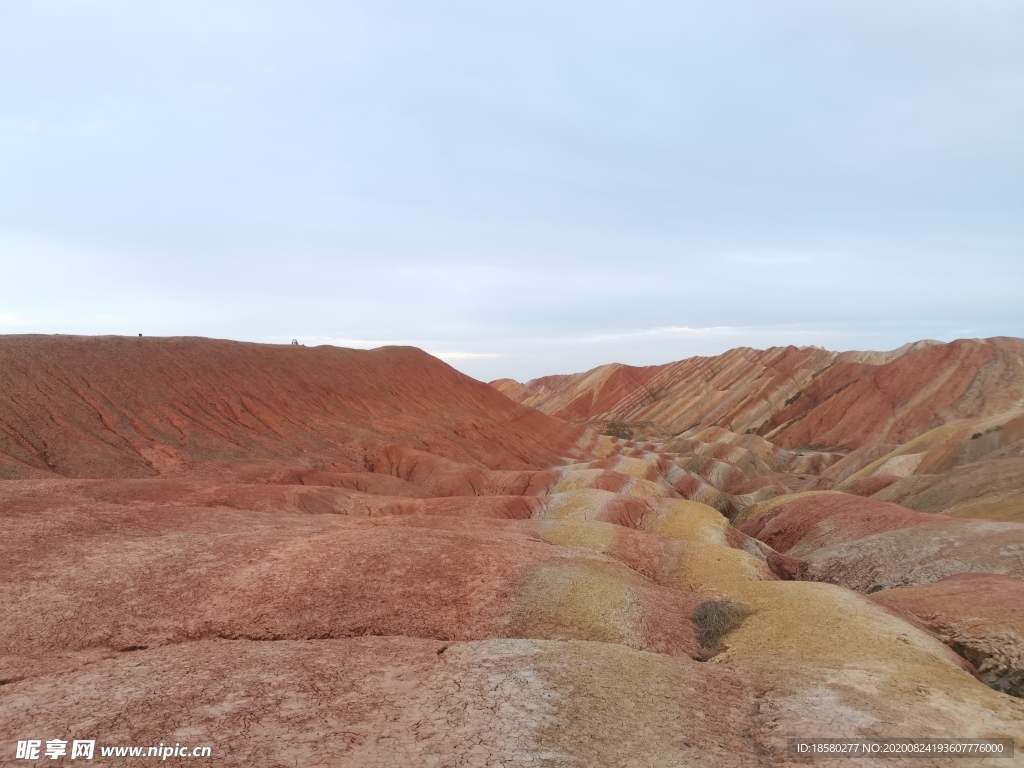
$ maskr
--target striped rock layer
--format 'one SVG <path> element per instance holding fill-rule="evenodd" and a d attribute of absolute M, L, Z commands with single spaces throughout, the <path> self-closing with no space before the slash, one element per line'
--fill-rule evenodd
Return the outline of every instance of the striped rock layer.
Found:
<path fill-rule="evenodd" d="M 1010 738 L 1024 755 L 1019 598 L 1024 569 L 1024 525 L 1012 513 L 1013 481 L 994 489 L 973 465 L 1015 461 L 1019 426 L 983 377 L 958 418 L 923 419 L 917 401 L 841 441 L 787 440 L 809 416 L 787 415 L 796 392 L 845 365 L 879 373 L 922 353 L 972 366 L 988 354 L 1005 361 L 1011 341 L 919 347 L 900 355 L 838 356 L 818 350 L 737 351 L 679 403 L 635 405 L 638 420 L 662 425 L 639 440 L 608 436 L 578 423 L 618 412 L 543 413 L 412 349 L 350 350 L 257 345 L 196 339 L 0 337 L 0 720 L 0 764 L 14 763 L 15 738 L 96 739 L 99 745 L 209 744 L 216 766 L 764 766 L 808 764 L 785 748 L 794 736 Z M 786 393 L 778 409 L 729 391 L 727 381 L 766 393 Z M 959 388 L 960 374 L 949 374 L 921 403 Z M 964 764 L 935 756 L 914 761 L 921 766 Z M 815 435 L 847 428 L 842 418 Z"/>

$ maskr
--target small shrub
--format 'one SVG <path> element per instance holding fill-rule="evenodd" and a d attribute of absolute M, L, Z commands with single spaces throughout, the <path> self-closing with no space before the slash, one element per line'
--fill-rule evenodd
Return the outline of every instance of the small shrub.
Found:
<path fill-rule="evenodd" d="M 747 606 L 739 602 L 722 600 L 710 600 L 699 605 L 692 615 L 691 619 L 696 629 L 698 640 L 703 648 L 702 657 L 708 658 L 721 651 L 721 641 L 729 633 L 737 629 L 752 612 Z"/>

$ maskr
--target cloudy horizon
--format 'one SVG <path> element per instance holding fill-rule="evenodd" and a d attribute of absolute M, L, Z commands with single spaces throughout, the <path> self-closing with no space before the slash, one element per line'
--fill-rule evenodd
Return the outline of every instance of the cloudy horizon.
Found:
<path fill-rule="evenodd" d="M 575 372 L 612 362 L 655 364 L 747 346 L 815 345 L 833 349 L 892 349 L 925 338 L 1024 336 L 1024 46 L 1024 5 L 1006 0 L 960 2 L 739 2 L 437 2 L 180 2 L 171 6 L 59 1 L 43 5 L 0 3 L 0 333 L 195 335 L 274 343 L 415 344 L 481 380 Z"/>

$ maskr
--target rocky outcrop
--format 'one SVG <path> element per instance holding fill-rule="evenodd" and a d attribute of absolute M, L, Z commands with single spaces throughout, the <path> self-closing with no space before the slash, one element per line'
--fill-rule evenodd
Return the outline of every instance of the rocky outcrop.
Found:
<path fill-rule="evenodd" d="M 992 688 L 1024 699 L 1024 580 L 989 574 L 960 574 L 941 579 L 928 585 L 893 589 L 871 596 L 874 601 L 925 626 L 974 666 L 980 678 Z"/>

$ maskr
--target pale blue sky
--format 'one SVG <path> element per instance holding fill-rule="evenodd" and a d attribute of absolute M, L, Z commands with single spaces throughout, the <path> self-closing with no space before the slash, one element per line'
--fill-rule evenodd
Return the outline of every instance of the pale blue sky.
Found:
<path fill-rule="evenodd" d="M 0 333 L 142 333 L 352 345 L 415 343 L 481 379 L 583 370 L 606 362 L 657 363 L 742 345 L 816 344 L 836 349 L 891 348 L 915 339 L 1024 334 L 1024 4 L 1016 0 L 806 0 L 685 2 L 466 1 L 282 2 L 0 2 Z"/>

